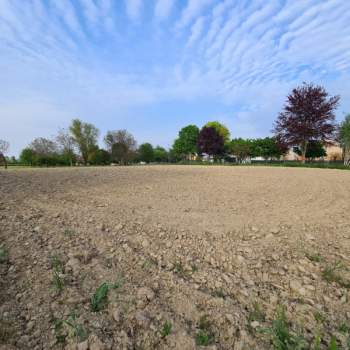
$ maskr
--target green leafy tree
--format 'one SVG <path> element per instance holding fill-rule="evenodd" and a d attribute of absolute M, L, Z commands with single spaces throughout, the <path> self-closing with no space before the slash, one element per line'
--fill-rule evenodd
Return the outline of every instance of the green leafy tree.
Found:
<path fill-rule="evenodd" d="M 34 165 L 35 159 L 35 154 L 33 150 L 31 148 L 27 147 L 22 150 L 20 156 L 20 162 L 26 165 Z"/>
<path fill-rule="evenodd" d="M 342 146 L 344 155 L 344 165 L 346 165 L 350 166 L 350 114 L 348 114 L 345 118 L 343 122 L 341 123 L 339 131 L 339 136 L 340 142 Z"/>
<path fill-rule="evenodd" d="M 224 125 L 217 121 L 210 121 L 204 126 L 208 127 L 212 127 L 215 128 L 217 132 L 221 135 L 223 139 L 225 144 L 229 142 L 230 140 L 230 132 L 228 128 Z"/>
<path fill-rule="evenodd" d="M 110 154 L 109 152 L 103 149 L 101 149 L 96 146 L 95 149 L 92 149 L 89 154 L 88 160 L 89 164 L 98 165 L 107 165 L 111 163 L 111 159 Z"/>
<path fill-rule="evenodd" d="M 322 143 L 318 141 L 314 140 L 310 140 L 307 146 L 307 151 L 306 149 L 305 157 L 308 159 L 312 159 L 324 157 L 327 155 Z M 299 154 L 297 155 L 302 156 L 302 152 L 300 148 L 298 147 L 294 147 L 293 149 L 294 153 Z"/>
<path fill-rule="evenodd" d="M 154 148 L 154 161 L 157 162 L 167 162 L 169 157 L 168 153 L 165 148 L 158 146 Z"/>
<path fill-rule="evenodd" d="M 255 157 L 263 157 L 264 159 L 279 158 L 284 154 L 286 153 L 287 149 L 282 148 L 279 143 L 277 139 L 274 137 L 265 137 L 267 138 L 256 139 L 251 141 L 252 143 L 252 156 Z"/>
<path fill-rule="evenodd" d="M 178 137 L 174 142 L 172 149 L 175 155 L 180 158 L 185 158 L 192 155 L 197 153 L 197 143 L 198 139 L 199 131 L 198 127 L 194 125 L 188 125 L 180 130 Z"/>
<path fill-rule="evenodd" d="M 149 143 L 144 143 L 140 145 L 138 149 L 138 159 L 141 161 L 148 163 L 154 161 L 154 151 L 153 146 Z"/>
<path fill-rule="evenodd" d="M 232 154 L 237 157 L 237 159 L 240 163 L 242 162 L 248 158 L 253 156 L 254 145 L 252 141 L 240 138 L 235 138 L 237 139 L 234 139 L 230 142 L 229 149 Z"/>
<path fill-rule="evenodd" d="M 89 153 L 96 150 L 97 141 L 99 133 L 98 129 L 93 125 L 89 123 L 85 123 L 78 119 L 74 119 L 69 129 L 74 140 L 78 147 L 85 165 L 88 164 Z"/>

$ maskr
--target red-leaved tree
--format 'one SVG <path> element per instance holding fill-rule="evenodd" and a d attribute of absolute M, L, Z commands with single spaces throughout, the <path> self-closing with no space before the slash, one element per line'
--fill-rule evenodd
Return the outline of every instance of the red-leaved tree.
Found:
<path fill-rule="evenodd" d="M 278 140 L 284 145 L 289 147 L 298 146 L 302 153 L 302 158 L 304 162 L 309 141 L 318 141 L 324 143 L 332 141 L 335 136 L 336 127 L 334 111 L 338 107 L 340 96 L 335 96 L 329 97 L 329 95 L 323 87 L 305 83 L 301 86 L 296 88 L 288 95 L 286 103 L 276 121 L 274 127 L 274 133 Z"/>
<path fill-rule="evenodd" d="M 200 154 L 205 153 L 211 156 L 216 156 L 220 155 L 224 153 L 224 140 L 223 138 L 214 127 L 206 127 L 204 126 L 201 130 L 198 136 L 197 147 Z"/>

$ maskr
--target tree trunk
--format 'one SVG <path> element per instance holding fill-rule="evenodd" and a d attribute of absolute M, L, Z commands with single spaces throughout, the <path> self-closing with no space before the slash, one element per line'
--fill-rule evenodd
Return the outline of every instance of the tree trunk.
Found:
<path fill-rule="evenodd" d="M 344 165 L 346 166 L 350 166 L 350 147 L 348 148 L 345 147 L 344 152 Z"/>
<path fill-rule="evenodd" d="M 302 158 L 302 163 L 305 164 L 306 162 L 306 154 L 308 143 L 308 141 L 304 141 L 302 145 L 301 144 Z"/>

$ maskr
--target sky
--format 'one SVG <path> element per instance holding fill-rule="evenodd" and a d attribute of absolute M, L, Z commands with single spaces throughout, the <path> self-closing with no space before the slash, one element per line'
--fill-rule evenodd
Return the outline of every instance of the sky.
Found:
<path fill-rule="evenodd" d="M 59 128 L 67 128 L 74 117 L 95 124 L 100 130 L 100 145 L 107 130 L 128 129 L 140 143 L 145 142 L 170 147 L 180 128 L 189 124 L 203 125 L 209 120 L 219 120 L 231 130 L 231 137 L 262 137 L 270 135 L 273 123 L 291 89 L 305 81 L 323 85 L 330 94 L 341 96 L 341 103 L 337 111 L 337 117 L 340 121 L 350 109 L 350 1 L 344 0 L 90 0 L 0 0 L 0 138 L 10 142 L 10 155 L 16 155 L 36 137 L 54 137 Z"/>

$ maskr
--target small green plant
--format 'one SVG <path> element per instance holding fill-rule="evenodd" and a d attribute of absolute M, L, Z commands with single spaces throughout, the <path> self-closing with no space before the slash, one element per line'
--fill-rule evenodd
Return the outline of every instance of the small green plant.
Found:
<path fill-rule="evenodd" d="M 314 314 L 314 317 L 317 322 L 317 323 L 321 323 L 321 325 L 324 321 L 325 323 L 326 317 L 323 313 L 322 313 L 318 311 L 317 310 Z"/>
<path fill-rule="evenodd" d="M 328 265 L 323 269 L 322 274 L 322 278 L 329 283 L 333 283 L 334 282 L 338 284 L 340 286 L 344 288 L 350 289 L 350 283 L 349 281 L 345 281 L 341 275 L 338 272 L 342 270 L 343 266 L 341 262 L 337 262 L 333 265 Z"/>
<path fill-rule="evenodd" d="M 108 283 L 104 282 L 99 286 L 91 299 L 91 308 L 93 312 L 97 312 L 102 310 L 105 306 L 107 302 L 107 298 L 109 289 L 110 287 Z"/>
<path fill-rule="evenodd" d="M 74 338 L 77 342 L 81 342 L 87 339 L 87 333 L 85 329 L 82 325 L 77 322 L 77 316 L 75 312 L 71 312 L 67 320 L 53 319 L 55 333 L 56 337 L 56 342 L 60 344 L 65 344 L 67 338 Z"/>
<path fill-rule="evenodd" d="M 337 345 L 336 338 L 333 336 L 332 335 L 329 347 L 329 350 L 340 350 Z"/>
<path fill-rule="evenodd" d="M 185 271 L 183 266 L 181 262 L 176 262 L 174 265 L 174 269 L 173 269 L 175 273 L 182 277 L 185 277 Z"/>
<path fill-rule="evenodd" d="M 0 263 L 7 263 L 9 260 L 9 254 L 7 248 L 3 246 L 0 246 Z"/>
<path fill-rule="evenodd" d="M 292 331 L 287 320 L 285 312 L 285 308 L 281 306 L 277 310 L 275 319 L 272 322 L 272 327 L 265 329 L 261 329 L 262 332 L 268 334 L 270 337 L 272 345 L 274 350 L 299 350 L 306 349 L 306 344 L 304 338 L 300 335 Z"/>
<path fill-rule="evenodd" d="M 50 264 L 51 268 L 58 272 L 62 273 L 63 271 L 63 264 L 58 255 L 51 255 L 49 261 L 50 259 Z"/>
<path fill-rule="evenodd" d="M 207 315 L 203 315 L 200 319 L 198 325 L 199 330 L 195 337 L 196 343 L 197 345 L 202 346 L 206 346 L 210 345 L 213 341 L 214 340 L 214 336 L 211 328 L 212 328 L 211 322 L 208 319 Z"/>
<path fill-rule="evenodd" d="M 53 273 L 53 278 L 52 282 L 53 288 L 55 291 L 60 292 L 63 290 L 64 286 L 64 282 L 62 278 L 60 276 L 58 271 L 54 270 Z"/>
<path fill-rule="evenodd" d="M 142 266 L 142 268 L 146 270 L 149 270 L 153 267 L 151 266 L 156 266 L 157 264 L 157 262 L 155 260 L 151 258 L 147 258 L 144 262 Z"/>
<path fill-rule="evenodd" d="M 198 271 L 198 266 L 196 264 L 192 264 L 191 267 L 191 269 L 193 273 Z"/>
<path fill-rule="evenodd" d="M 310 261 L 315 262 L 321 262 L 322 260 L 322 256 L 318 253 L 306 253 L 306 256 Z"/>
<path fill-rule="evenodd" d="M 69 228 L 65 228 L 64 233 L 65 236 L 70 237 L 74 236 L 75 235 L 75 231 Z"/>
<path fill-rule="evenodd" d="M 200 346 L 208 346 L 211 342 L 211 337 L 206 331 L 200 330 L 199 331 L 196 335 L 196 344 Z"/>
<path fill-rule="evenodd" d="M 256 301 L 254 301 L 251 309 L 248 316 L 248 321 L 251 322 L 256 321 L 261 322 L 265 322 L 266 316 L 264 312 L 262 310 L 260 304 Z"/>
<path fill-rule="evenodd" d="M 344 334 L 350 333 L 350 326 L 344 322 L 340 324 L 338 328 L 339 332 L 343 333 Z"/>
<path fill-rule="evenodd" d="M 170 334 L 172 329 L 172 325 L 170 321 L 166 321 L 162 327 L 160 331 L 161 337 L 164 338 Z"/>

